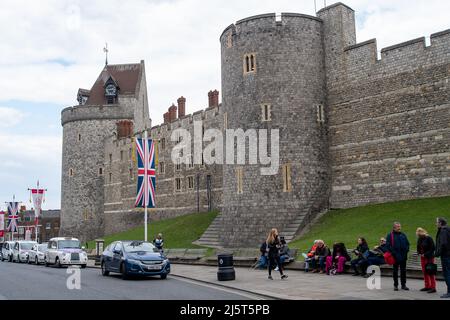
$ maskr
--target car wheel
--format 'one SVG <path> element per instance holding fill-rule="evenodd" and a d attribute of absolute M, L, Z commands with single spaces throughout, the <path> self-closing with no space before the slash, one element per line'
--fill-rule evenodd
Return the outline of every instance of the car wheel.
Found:
<path fill-rule="evenodd" d="M 120 269 L 121 275 L 123 280 L 125 280 L 129 279 L 129 277 L 126 270 L 125 265 L 123 262 L 120 267 Z"/>
<path fill-rule="evenodd" d="M 37 255 L 35 258 L 35 264 L 38 265 L 39 265 L 39 261 Z"/>
<path fill-rule="evenodd" d="M 88 266 L 85 264 L 83 265 L 81 265 L 81 269 L 84 269 Z"/>
<path fill-rule="evenodd" d="M 162 280 L 168 279 L 167 278 L 167 274 L 161 274 L 161 276 L 160 276 Z"/>
<path fill-rule="evenodd" d="M 28 255 L 26 262 L 27 264 L 31 264 L 29 256 Z"/>
<path fill-rule="evenodd" d="M 9 260 L 8 258 L 9 262 L 13 262 L 13 258 L 12 255 L 9 255 Z"/>
<path fill-rule="evenodd" d="M 101 267 L 101 271 L 102 275 L 106 277 L 107 276 L 109 276 L 110 272 L 107 270 L 104 262 L 102 262 Z"/>
<path fill-rule="evenodd" d="M 58 257 L 57 257 L 55 261 L 55 265 L 57 268 L 61 268 L 62 267 L 60 261 Z"/>
<path fill-rule="evenodd" d="M 46 257 L 44 259 L 44 263 L 46 267 L 49 267 L 49 264 Z"/>

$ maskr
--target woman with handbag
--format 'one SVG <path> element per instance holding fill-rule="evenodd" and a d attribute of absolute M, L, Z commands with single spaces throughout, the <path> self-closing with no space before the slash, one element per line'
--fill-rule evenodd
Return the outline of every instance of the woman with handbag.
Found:
<path fill-rule="evenodd" d="M 425 287 L 419 291 L 431 293 L 436 293 L 435 266 L 434 256 L 435 250 L 435 245 L 433 239 L 428 235 L 427 231 L 422 228 L 417 228 L 416 234 L 418 238 L 417 247 L 417 252 L 420 256 L 422 269 L 424 276 Z"/>

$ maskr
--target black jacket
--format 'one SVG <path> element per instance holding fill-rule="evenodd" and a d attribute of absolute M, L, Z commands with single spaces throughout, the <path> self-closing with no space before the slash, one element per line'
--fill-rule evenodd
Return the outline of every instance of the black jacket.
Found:
<path fill-rule="evenodd" d="M 436 251 L 435 256 L 438 257 L 450 257 L 450 230 L 449 226 L 444 226 L 440 228 L 439 228 L 436 239 Z"/>
<path fill-rule="evenodd" d="M 393 255 L 397 263 L 400 262 L 406 261 L 408 257 L 408 254 L 410 245 L 406 235 L 404 233 L 400 232 L 390 232 L 386 237 L 386 243 L 388 247 L 389 252 Z M 393 239 L 394 237 L 394 244 L 392 244 L 391 237 L 392 233 L 394 234 Z"/>
<path fill-rule="evenodd" d="M 418 238 L 417 247 L 417 253 L 419 254 L 423 254 L 425 258 L 430 259 L 434 257 L 435 247 L 435 245 L 433 240 L 430 236 L 426 236 L 424 237 L 420 237 Z"/>
<path fill-rule="evenodd" d="M 281 242 L 278 236 L 277 236 L 272 243 L 267 243 L 267 248 L 269 257 L 275 257 L 279 256 L 279 252 L 281 247 Z"/>
<path fill-rule="evenodd" d="M 384 244 L 377 246 L 374 250 L 370 251 L 370 252 L 369 256 L 374 257 L 383 257 L 386 252 L 388 251 L 388 247 L 387 244 Z"/>
<path fill-rule="evenodd" d="M 358 258 L 367 258 L 368 254 L 369 248 L 367 244 L 359 244 L 356 249 L 352 251 L 357 255 Z M 357 251 L 358 253 L 354 252 Z"/>

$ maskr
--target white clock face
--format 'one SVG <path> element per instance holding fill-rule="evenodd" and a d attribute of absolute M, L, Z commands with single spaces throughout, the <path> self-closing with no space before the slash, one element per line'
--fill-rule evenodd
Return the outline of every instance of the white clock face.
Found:
<path fill-rule="evenodd" d="M 107 96 L 115 96 L 116 94 L 116 87 L 112 84 L 111 84 L 106 87 L 105 92 Z"/>

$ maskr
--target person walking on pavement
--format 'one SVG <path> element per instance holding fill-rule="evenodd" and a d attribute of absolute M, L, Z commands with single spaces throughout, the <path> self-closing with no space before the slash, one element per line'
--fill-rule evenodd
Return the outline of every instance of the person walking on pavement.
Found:
<path fill-rule="evenodd" d="M 281 279 L 285 279 L 289 277 L 283 272 L 283 267 L 280 258 L 280 254 L 281 242 L 279 238 L 277 229 L 272 229 L 269 234 L 266 242 L 267 242 L 268 261 L 268 274 L 269 272 L 268 280 L 274 280 L 271 274 L 274 267 L 277 266 L 281 275 Z"/>
<path fill-rule="evenodd" d="M 406 235 L 401 232 L 401 225 L 399 222 L 395 222 L 391 233 L 387 234 L 386 238 L 388 251 L 391 253 L 395 260 L 393 267 L 394 290 L 398 292 L 398 271 L 400 267 L 401 289 L 407 291 L 410 289 L 406 285 L 407 280 L 406 277 L 406 266 L 408 255 L 410 245 Z"/>
<path fill-rule="evenodd" d="M 428 274 L 426 266 L 429 264 L 434 264 L 434 260 L 435 245 L 433 239 L 428 235 L 427 231 L 422 228 L 417 228 L 416 234 L 418 238 L 417 247 L 417 252 L 420 256 L 421 260 L 421 264 L 424 277 L 425 287 L 419 291 L 431 293 L 436 293 L 436 279 L 434 274 Z"/>
<path fill-rule="evenodd" d="M 437 218 L 437 226 L 438 230 L 436 238 L 436 249 L 435 256 L 441 258 L 443 274 L 447 287 L 447 293 L 441 296 L 441 298 L 446 299 L 450 299 L 450 229 L 445 218 Z"/>

